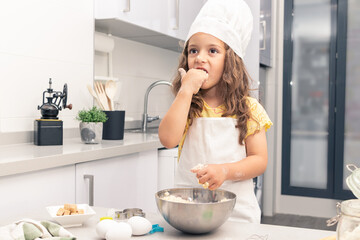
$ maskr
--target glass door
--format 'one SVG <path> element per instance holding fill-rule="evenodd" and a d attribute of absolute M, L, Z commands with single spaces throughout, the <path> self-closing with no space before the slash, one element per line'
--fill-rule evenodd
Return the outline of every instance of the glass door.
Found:
<path fill-rule="evenodd" d="M 329 179 L 332 168 L 328 160 L 334 155 L 332 146 L 334 135 L 331 125 L 334 117 L 332 111 L 334 103 L 332 99 L 333 91 L 332 85 L 334 81 L 335 58 L 335 34 L 334 27 L 336 23 L 336 14 L 333 9 L 331 0 L 319 0 L 313 1 L 303 0 L 285 1 L 285 29 L 284 52 L 284 81 L 283 148 L 283 174 L 282 189 L 283 193 L 307 196 L 330 197 L 332 185 Z"/>
<path fill-rule="evenodd" d="M 337 116 L 336 120 L 338 124 L 336 126 L 339 131 L 337 135 L 337 139 L 342 140 L 338 145 L 339 150 L 336 155 L 336 169 L 340 169 L 335 174 L 336 183 L 335 188 L 335 194 L 337 198 L 349 198 L 353 197 L 348 190 L 345 179 L 351 173 L 346 167 L 347 164 L 354 164 L 360 168 L 360 77 L 360 14 L 360 1 L 356 0 L 341 0 L 339 3 L 339 22 L 338 45 L 339 53 L 338 60 L 339 64 L 337 77 L 338 81 L 337 89 L 339 97 L 337 103 Z"/>
<path fill-rule="evenodd" d="M 346 168 L 346 164 L 354 164 L 360 168 L 360 14 L 360 0 L 296 0 L 285 1 L 284 44 L 283 130 L 282 177 L 282 194 L 340 199 L 354 198 L 346 183 L 346 179 L 351 172 Z"/>

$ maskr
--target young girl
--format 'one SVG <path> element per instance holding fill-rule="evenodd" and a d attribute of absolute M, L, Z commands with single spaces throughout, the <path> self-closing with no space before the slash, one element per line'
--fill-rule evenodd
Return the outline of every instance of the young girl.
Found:
<path fill-rule="evenodd" d="M 179 64 L 179 73 L 173 82 L 173 89 L 176 95 L 175 100 L 159 125 L 159 135 L 161 143 L 169 149 L 179 145 L 179 163 L 175 178 L 176 186 L 181 187 L 199 187 L 199 183 L 211 190 L 220 188 L 233 192 L 238 196 L 232 217 L 237 217 L 239 221 L 260 223 L 260 210 L 254 192 L 253 178 L 260 175 L 265 171 L 267 163 L 267 146 L 265 132 L 272 124 L 266 113 L 257 100 L 249 96 L 249 76 L 244 65 L 243 57 L 252 32 L 252 15 L 250 9 L 243 0 L 208 0 L 198 15 L 191 27 Z M 199 169 L 199 163 L 205 166 Z"/>

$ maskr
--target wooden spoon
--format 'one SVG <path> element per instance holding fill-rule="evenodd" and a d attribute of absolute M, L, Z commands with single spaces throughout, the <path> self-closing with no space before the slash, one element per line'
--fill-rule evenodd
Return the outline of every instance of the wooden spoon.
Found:
<path fill-rule="evenodd" d="M 99 99 L 94 90 L 90 84 L 87 84 L 87 87 L 90 93 L 96 100 L 101 109 L 104 110 L 104 108 L 101 103 Z"/>
<path fill-rule="evenodd" d="M 109 106 L 107 100 L 107 98 L 104 87 L 102 83 L 98 81 L 99 82 L 95 82 L 95 91 L 102 105 L 104 110 L 107 111 L 109 111 Z"/>
<path fill-rule="evenodd" d="M 105 90 L 106 94 L 110 101 L 110 110 L 114 111 L 114 100 L 113 100 L 115 96 L 116 92 L 116 82 L 112 80 L 108 80 L 105 85 Z"/>

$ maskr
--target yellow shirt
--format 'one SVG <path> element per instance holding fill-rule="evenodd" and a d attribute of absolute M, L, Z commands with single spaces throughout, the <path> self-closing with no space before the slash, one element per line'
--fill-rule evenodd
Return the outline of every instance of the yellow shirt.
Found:
<path fill-rule="evenodd" d="M 248 101 L 250 108 L 252 118 L 249 119 L 247 123 L 247 133 L 246 137 L 253 134 L 257 131 L 263 128 L 267 131 L 273 124 L 267 114 L 265 110 L 259 102 L 254 98 L 248 96 Z M 201 117 L 221 117 L 226 110 L 226 108 L 223 104 L 215 108 L 210 107 L 204 100 L 204 108 L 201 114 Z M 178 159 L 179 161 L 181 152 L 186 136 L 189 126 L 189 120 L 186 125 L 184 133 L 178 147 Z M 234 116 L 229 116 L 232 118 L 237 118 L 235 114 Z"/>

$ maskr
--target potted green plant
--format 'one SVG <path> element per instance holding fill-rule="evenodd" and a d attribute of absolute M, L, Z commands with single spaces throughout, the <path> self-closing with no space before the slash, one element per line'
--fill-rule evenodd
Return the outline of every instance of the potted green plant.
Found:
<path fill-rule="evenodd" d="M 103 123 L 107 121 L 107 117 L 105 113 L 100 109 L 95 106 L 88 110 L 80 110 L 77 115 L 76 119 L 80 121 L 80 133 L 82 142 L 87 143 L 100 143 L 102 139 L 103 129 Z"/>

